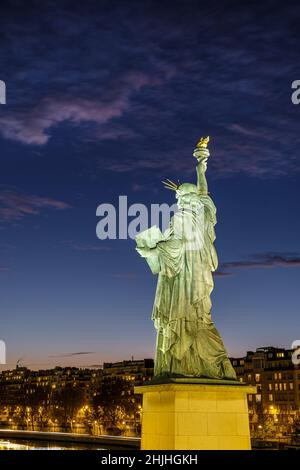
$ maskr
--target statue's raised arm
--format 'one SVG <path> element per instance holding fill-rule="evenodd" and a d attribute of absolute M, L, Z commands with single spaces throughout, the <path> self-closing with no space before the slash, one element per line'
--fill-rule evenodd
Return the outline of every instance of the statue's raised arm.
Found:
<path fill-rule="evenodd" d="M 210 139 L 208 135 L 207 137 L 202 137 L 197 144 L 195 149 L 193 155 L 197 160 L 197 165 L 196 169 L 197 173 L 197 187 L 200 194 L 208 194 L 208 187 L 205 173 L 207 169 L 207 161 L 210 155 L 210 153 L 207 147 L 208 143 Z"/>

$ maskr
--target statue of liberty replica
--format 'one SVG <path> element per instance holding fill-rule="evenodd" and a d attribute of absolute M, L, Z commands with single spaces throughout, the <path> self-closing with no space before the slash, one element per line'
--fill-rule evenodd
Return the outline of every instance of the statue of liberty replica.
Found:
<path fill-rule="evenodd" d="M 153 308 L 152 317 L 157 333 L 154 378 L 160 380 L 166 378 L 199 378 L 236 380 L 236 375 L 228 356 L 221 338 L 211 318 L 211 294 L 214 286 L 212 274 L 217 268 L 218 262 L 216 251 L 214 246 L 216 218 L 216 207 L 208 192 L 206 176 L 207 163 L 210 155 L 208 148 L 209 137 L 200 139 L 192 155 L 197 159 L 197 185 L 189 183 L 177 184 L 169 180 L 164 183 L 167 188 L 175 192 L 177 201 L 178 210 L 172 218 L 168 229 L 163 233 L 155 226 L 139 234 L 136 238 L 138 252 L 148 263 L 153 273 L 158 274 L 157 289 Z"/>

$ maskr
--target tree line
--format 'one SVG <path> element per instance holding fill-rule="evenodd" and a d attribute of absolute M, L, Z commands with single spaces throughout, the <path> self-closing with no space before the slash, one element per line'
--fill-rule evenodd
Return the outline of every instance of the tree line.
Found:
<path fill-rule="evenodd" d="M 40 386 L 29 384 L 25 384 L 19 389 L 11 393 L 7 386 L 7 393 L 2 389 L 0 405 L 0 415 L 1 425 L 17 427 L 18 429 L 39 430 L 51 428 L 58 428 L 64 431 L 74 432 L 79 427 L 92 434 L 124 434 L 139 435 L 140 430 L 141 401 L 139 396 L 134 395 L 133 382 L 119 377 L 101 381 L 91 394 L 87 395 L 87 389 L 79 384 L 67 383 L 63 386 L 54 389 L 50 386 Z"/>

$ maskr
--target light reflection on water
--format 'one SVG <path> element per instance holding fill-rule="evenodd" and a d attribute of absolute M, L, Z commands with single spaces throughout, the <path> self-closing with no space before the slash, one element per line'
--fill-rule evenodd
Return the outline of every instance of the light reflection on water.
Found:
<path fill-rule="evenodd" d="M 105 450 L 96 446 L 91 446 L 83 444 L 73 444 L 73 443 L 69 445 L 64 443 L 64 445 L 58 445 L 57 443 L 44 441 L 19 441 L 17 442 L 13 440 L 0 440 L 0 451 L 3 450 L 52 450 Z"/>

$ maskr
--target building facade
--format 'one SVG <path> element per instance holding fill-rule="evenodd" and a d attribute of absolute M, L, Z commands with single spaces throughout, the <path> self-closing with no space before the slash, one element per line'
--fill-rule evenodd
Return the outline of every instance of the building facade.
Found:
<path fill-rule="evenodd" d="M 146 382 L 152 379 L 154 370 L 154 363 L 153 359 L 145 359 L 141 360 L 131 360 L 112 363 L 103 363 L 103 379 L 109 379 L 120 378 L 125 380 L 132 381 L 133 385 L 141 385 Z"/>
<path fill-rule="evenodd" d="M 300 416 L 300 371 L 299 367 L 293 364 L 292 359 L 293 350 L 271 347 L 261 347 L 254 352 L 248 351 L 245 357 L 231 359 L 234 368 L 240 381 L 257 386 L 257 393 L 248 397 L 251 433 L 254 437 L 285 438 L 292 434 L 296 422 Z"/>

